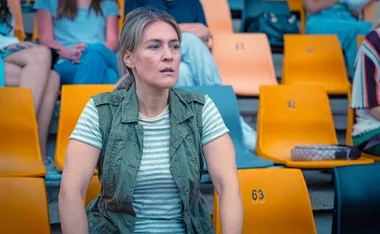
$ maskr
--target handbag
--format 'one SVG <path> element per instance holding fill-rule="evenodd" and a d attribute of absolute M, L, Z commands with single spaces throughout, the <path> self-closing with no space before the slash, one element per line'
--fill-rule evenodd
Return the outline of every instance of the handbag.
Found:
<path fill-rule="evenodd" d="M 291 153 L 291 161 L 318 161 L 339 160 L 354 160 L 358 159 L 361 155 L 361 151 L 356 147 L 349 146 L 345 145 L 337 145 L 322 144 L 318 145 L 299 145 L 292 148 Z"/>
<path fill-rule="evenodd" d="M 286 34 L 299 34 L 298 21 L 295 15 L 289 12 L 287 13 L 276 14 L 271 12 L 264 12 L 256 17 L 249 19 L 246 25 L 245 31 L 248 32 L 260 33 L 264 33 L 267 35 L 269 42 L 271 46 L 283 46 L 284 41 L 283 40 L 283 36 Z"/>

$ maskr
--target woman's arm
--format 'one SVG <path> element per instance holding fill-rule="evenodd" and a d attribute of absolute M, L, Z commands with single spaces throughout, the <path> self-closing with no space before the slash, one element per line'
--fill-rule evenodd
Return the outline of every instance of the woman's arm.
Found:
<path fill-rule="evenodd" d="M 118 37 L 119 32 L 118 25 L 118 16 L 108 16 L 106 22 L 106 41 L 105 45 L 111 50 L 115 52 L 117 51 L 118 47 L 119 40 Z"/>
<path fill-rule="evenodd" d="M 65 165 L 62 178 L 59 196 L 59 212 L 61 223 L 62 232 L 65 234 L 88 234 L 88 224 L 83 200 L 92 177 L 101 151 L 97 148 L 75 140 L 70 140 L 67 150 Z"/>
<path fill-rule="evenodd" d="M 242 234 L 243 216 L 243 207 L 240 193 L 239 182 L 237 177 L 237 173 L 235 155 L 233 144 L 228 134 L 224 134 L 224 135 L 204 145 L 203 149 L 209 173 L 220 200 L 220 211 L 223 233 L 232 234 Z"/>
<path fill-rule="evenodd" d="M 305 8 L 308 13 L 314 14 L 318 13 L 323 10 L 327 9 L 338 3 L 339 0 L 303 0 L 303 3 Z"/>

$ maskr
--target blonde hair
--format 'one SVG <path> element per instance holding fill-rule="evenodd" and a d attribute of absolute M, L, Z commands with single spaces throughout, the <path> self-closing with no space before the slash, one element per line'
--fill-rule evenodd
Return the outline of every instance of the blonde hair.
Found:
<path fill-rule="evenodd" d="M 147 24 L 158 21 L 162 21 L 167 23 L 173 27 L 178 35 L 178 39 L 181 40 L 181 32 L 174 18 L 170 15 L 164 11 L 159 10 L 154 8 L 146 7 L 142 7 L 134 10 L 127 14 L 120 35 L 120 41 L 119 45 L 120 51 L 118 58 L 118 66 L 120 78 L 116 85 L 115 90 L 125 89 L 129 89 L 135 81 L 134 75 L 132 69 L 126 66 L 124 62 L 124 53 L 127 51 L 133 53 L 135 52 L 137 48 L 140 41 L 143 30 Z"/>

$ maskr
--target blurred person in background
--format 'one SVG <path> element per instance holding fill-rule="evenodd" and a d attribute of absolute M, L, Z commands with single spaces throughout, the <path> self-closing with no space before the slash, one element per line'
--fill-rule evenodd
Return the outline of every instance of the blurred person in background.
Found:
<path fill-rule="evenodd" d="M 116 53 L 118 44 L 118 26 L 119 12 L 117 0 L 36 0 L 34 7 L 37 11 L 37 20 L 39 40 L 41 44 L 58 50 L 60 59 L 55 66 L 55 70 L 61 75 L 61 84 L 115 84 L 118 78 Z"/>

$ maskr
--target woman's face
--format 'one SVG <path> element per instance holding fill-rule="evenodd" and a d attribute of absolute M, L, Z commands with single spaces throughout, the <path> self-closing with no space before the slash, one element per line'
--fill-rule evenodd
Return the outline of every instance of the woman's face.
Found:
<path fill-rule="evenodd" d="M 172 88 L 176 83 L 178 79 L 180 59 L 181 59 L 179 38 L 174 28 L 168 23 L 161 21 L 156 21 L 146 25 L 143 30 L 139 44 L 134 54 L 125 53 L 124 60 L 129 67 L 133 69 L 136 82 L 141 84 L 144 83 L 155 88 Z"/>

